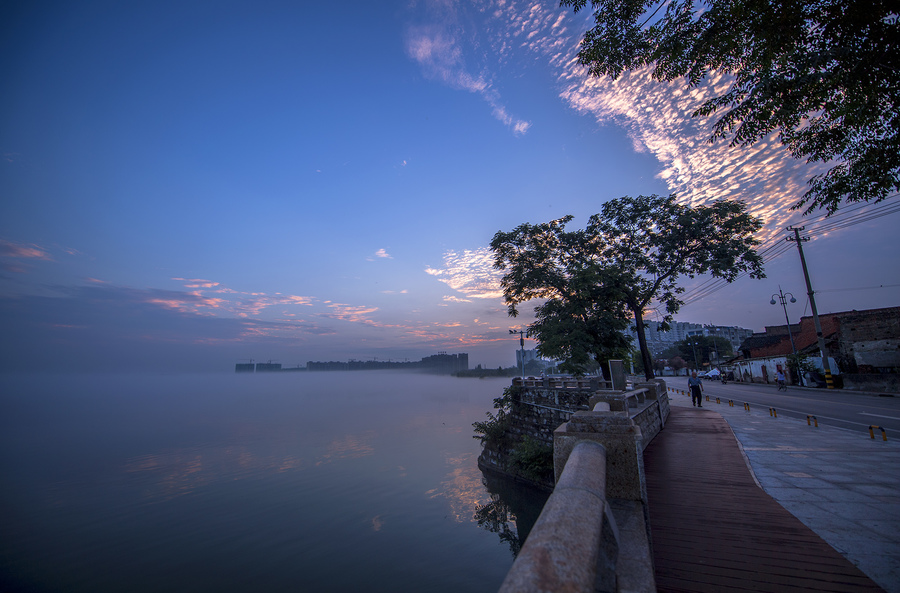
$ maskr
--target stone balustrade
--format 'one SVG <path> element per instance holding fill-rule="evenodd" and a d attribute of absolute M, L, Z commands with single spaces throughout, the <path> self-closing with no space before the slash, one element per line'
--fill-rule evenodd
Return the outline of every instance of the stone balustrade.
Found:
<path fill-rule="evenodd" d="M 566 468 L 556 486 L 500 589 L 501 593 L 580 591 L 616 591 L 616 563 L 619 555 L 618 536 L 615 520 L 606 499 L 606 450 L 600 443 L 581 441 L 572 448 Z M 575 540 L 581 545 L 569 545 Z"/>
<path fill-rule="evenodd" d="M 590 592 L 655 591 L 642 449 L 664 426 L 669 410 L 665 382 L 655 379 L 628 392 L 595 393 L 590 398 L 590 410 L 578 411 L 554 431 L 554 459 L 556 486 L 501 588 L 501 592 L 523 591 L 527 592 L 552 591 Z"/>
<path fill-rule="evenodd" d="M 525 378 L 517 377 L 512 379 L 512 384 L 516 386 L 522 386 L 528 388 L 537 388 L 561 390 L 584 391 L 596 391 L 602 389 L 612 389 L 612 383 L 598 377 L 584 378 L 580 379 L 576 378 L 550 377 L 529 377 Z"/>

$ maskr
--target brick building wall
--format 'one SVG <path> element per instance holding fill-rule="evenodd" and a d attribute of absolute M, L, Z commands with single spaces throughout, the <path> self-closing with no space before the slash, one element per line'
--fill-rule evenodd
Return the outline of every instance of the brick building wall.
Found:
<path fill-rule="evenodd" d="M 844 363 L 848 372 L 857 373 L 896 372 L 900 371 L 900 306 L 870 311 L 844 313 L 841 317 L 836 352 L 839 357 L 839 363 Z"/>
<path fill-rule="evenodd" d="M 900 340 L 900 307 L 823 314 L 819 316 L 823 334 L 831 355 L 850 372 L 860 364 L 865 364 L 866 348 L 858 345 L 869 343 L 869 351 L 891 353 Z M 790 338 L 784 325 L 767 327 L 765 334 L 755 334 L 748 339 L 744 349 L 752 359 L 791 354 Z M 800 324 L 791 324 L 791 331 L 797 352 L 818 352 L 818 345 L 814 321 L 811 316 L 801 318 Z M 874 362 L 877 357 L 869 353 L 868 359 Z M 885 355 L 884 360 L 892 360 L 890 356 Z M 879 347 L 878 342 L 883 342 Z"/>

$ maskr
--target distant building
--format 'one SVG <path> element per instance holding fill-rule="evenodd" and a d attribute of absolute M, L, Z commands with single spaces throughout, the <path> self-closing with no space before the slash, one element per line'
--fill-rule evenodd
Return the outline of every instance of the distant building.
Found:
<path fill-rule="evenodd" d="M 420 369 L 443 374 L 450 374 L 460 371 L 468 370 L 468 353 L 450 354 L 440 351 L 438 354 L 426 357 L 417 362 L 403 361 L 381 360 L 376 359 L 363 361 L 357 360 L 351 360 L 347 362 L 317 362 L 311 361 L 307 362 L 307 371 L 388 370 Z"/>
<path fill-rule="evenodd" d="M 242 373 L 249 372 L 251 373 L 255 371 L 255 365 L 252 363 L 237 363 L 235 366 L 235 373 Z"/>
<path fill-rule="evenodd" d="M 266 372 L 281 371 L 283 366 L 279 363 L 272 363 L 271 361 L 266 363 L 256 363 L 256 372 Z"/>
<path fill-rule="evenodd" d="M 695 335 L 723 337 L 731 343 L 733 351 L 737 352 L 743 340 L 753 334 L 753 330 L 732 326 L 718 326 L 676 321 L 670 322 L 670 330 L 665 332 L 660 330 L 661 323 L 656 321 L 649 321 L 645 319 L 645 336 L 648 348 L 653 357 L 657 357 L 677 343 Z M 637 333 L 632 327 L 628 331 L 636 348 L 638 342 Z"/>
<path fill-rule="evenodd" d="M 341 371 L 350 370 L 350 363 L 346 362 L 328 361 L 330 362 L 316 362 L 310 361 L 306 364 L 308 371 Z"/>
<path fill-rule="evenodd" d="M 542 369 L 546 369 L 556 365 L 556 362 L 543 359 L 539 356 L 537 349 L 524 350 L 520 349 L 516 351 L 516 364 L 517 368 L 523 368 L 523 352 L 524 354 L 524 365 L 527 365 L 531 362 L 535 361 L 540 365 Z"/>
<path fill-rule="evenodd" d="M 440 352 L 436 355 L 426 357 L 421 360 L 420 367 L 443 374 L 451 374 L 456 372 L 468 370 L 468 353 L 452 354 L 448 354 L 445 352 Z"/>

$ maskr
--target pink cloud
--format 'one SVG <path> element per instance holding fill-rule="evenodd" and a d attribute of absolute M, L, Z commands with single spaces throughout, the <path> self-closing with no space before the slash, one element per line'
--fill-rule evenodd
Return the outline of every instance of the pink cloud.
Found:
<path fill-rule="evenodd" d="M 22 244 L 0 239 L 0 257 L 5 257 L 21 259 L 30 259 L 53 260 L 47 251 L 33 244 Z"/>

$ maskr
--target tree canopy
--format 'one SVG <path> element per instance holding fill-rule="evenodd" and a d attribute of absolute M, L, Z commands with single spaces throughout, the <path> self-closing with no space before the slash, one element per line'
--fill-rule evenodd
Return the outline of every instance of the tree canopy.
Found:
<path fill-rule="evenodd" d="M 653 195 L 613 199 L 604 204 L 600 213 L 591 216 L 585 229 L 574 231 L 564 230 L 572 215 L 538 225 L 522 224 L 510 232 L 497 232 L 491 243 L 496 268 L 505 271 L 501 283 L 510 316 L 517 316 L 519 304 L 535 299 L 543 300 L 536 308 L 536 321 L 528 326 L 528 335 L 537 339 L 541 355 L 565 359 L 572 367 L 592 358 L 601 364 L 610 358 L 623 356 L 631 347 L 624 331 L 633 317 L 646 378 L 653 378 L 652 361 L 645 337 L 643 313 L 653 301 L 665 307 L 664 328 L 681 306 L 679 277 L 708 273 L 731 282 L 742 272 L 757 278 L 764 277 L 761 258 L 753 248 L 759 243 L 752 235 L 762 226 L 761 220 L 748 214 L 744 203 L 724 200 L 705 206 L 691 207 L 677 203 L 675 195 L 664 197 Z"/>
<path fill-rule="evenodd" d="M 528 328 L 528 336 L 536 339 L 540 356 L 563 361 L 560 367 L 565 371 L 582 374 L 596 363 L 602 366 L 609 359 L 626 356 L 631 344 L 623 332 L 628 326 L 629 313 L 612 271 L 583 259 L 584 231 L 567 232 L 564 225 L 573 217 L 569 217 L 535 225 L 522 224 L 510 233 L 496 232 L 491 244 L 496 268 L 509 270 L 501 281 L 510 316 L 517 317 L 519 303 L 537 298 L 546 299 L 535 308 L 536 319 Z"/>
<path fill-rule="evenodd" d="M 794 207 L 808 212 L 821 207 L 833 214 L 843 202 L 879 201 L 900 190 L 900 22 L 896 0 L 797 0 L 778 2 L 763 0 L 591 0 L 596 25 L 584 35 L 578 57 L 593 75 L 617 78 L 622 72 L 652 65 L 655 79 L 670 80 L 685 76 L 690 86 L 697 86 L 713 71 L 731 75 L 728 91 L 703 103 L 692 115 L 711 115 L 724 110 L 715 125 L 711 141 L 730 138 L 732 145 L 749 145 L 777 130 L 781 142 L 795 158 L 828 164 L 828 171 L 809 180 L 809 189 Z M 578 12 L 587 5 L 587 0 L 560 0 Z"/>

